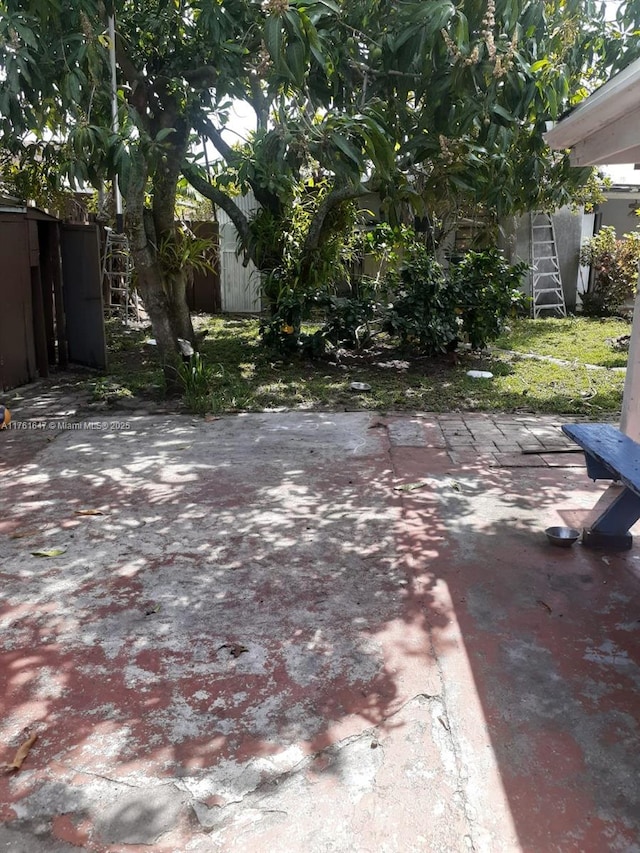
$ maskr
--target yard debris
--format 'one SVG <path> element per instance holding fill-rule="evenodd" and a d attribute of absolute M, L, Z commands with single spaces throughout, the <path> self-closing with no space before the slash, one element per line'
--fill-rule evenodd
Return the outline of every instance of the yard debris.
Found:
<path fill-rule="evenodd" d="M 375 367 L 382 369 L 393 369 L 401 371 L 409 370 L 410 366 L 410 362 L 402 360 L 394 359 L 389 361 L 383 362 L 379 362 L 375 363 Z"/>
<path fill-rule="evenodd" d="M 18 749 L 14 757 L 13 761 L 5 766 L 6 771 L 9 772 L 20 769 L 30 750 L 38 737 L 37 733 L 32 733 L 21 745 Z"/>
<path fill-rule="evenodd" d="M 462 491 L 462 488 L 460 484 L 456 481 L 452 480 L 449 484 L 451 488 L 455 491 L 460 492 Z"/>
<path fill-rule="evenodd" d="M 75 514 L 83 516 L 93 516 L 104 515 L 103 511 L 95 509 L 81 509 L 75 511 Z"/>
<path fill-rule="evenodd" d="M 629 350 L 631 337 L 630 334 L 624 334 L 614 338 L 605 338 L 605 343 L 613 349 L 613 350 L 621 352 L 628 352 Z"/>
<path fill-rule="evenodd" d="M 218 651 L 224 649 L 229 649 L 230 655 L 234 657 L 234 658 L 238 658 L 241 654 L 249 652 L 249 649 L 245 646 L 238 643 L 225 643 L 218 648 Z"/>
<path fill-rule="evenodd" d="M 31 552 L 32 555 L 37 557 L 50 558 L 60 556 L 64 554 L 66 549 L 54 548 L 50 549 L 46 549 L 38 550 Z"/>
<path fill-rule="evenodd" d="M 387 424 L 385 422 L 378 420 L 377 420 L 373 422 L 368 426 L 368 429 L 385 428 L 387 428 Z"/>
<path fill-rule="evenodd" d="M 479 379 L 493 379 L 493 373 L 489 371 L 473 370 L 466 371 L 466 375 L 472 378 Z"/>
<path fill-rule="evenodd" d="M 405 484 L 394 486 L 394 490 L 400 491 L 407 492 L 423 488 L 429 485 L 428 481 L 418 481 L 413 483 Z"/>
<path fill-rule="evenodd" d="M 145 610 L 145 616 L 149 616 L 151 615 L 159 612 L 161 608 L 161 606 L 159 603 L 154 606 Z"/>
<path fill-rule="evenodd" d="M 552 610 L 552 609 L 547 603 L 540 599 L 536 599 L 536 603 L 546 609 L 549 614 L 551 615 L 553 611 Z"/>
<path fill-rule="evenodd" d="M 349 387 L 351 391 L 362 392 L 366 392 L 371 391 L 371 385 L 361 382 L 352 382 Z"/>

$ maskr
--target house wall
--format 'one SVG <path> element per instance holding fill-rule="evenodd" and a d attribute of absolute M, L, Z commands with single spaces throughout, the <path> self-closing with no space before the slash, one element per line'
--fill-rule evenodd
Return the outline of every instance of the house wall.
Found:
<path fill-rule="evenodd" d="M 625 193 L 621 196 L 617 196 L 613 193 L 609 194 L 607 201 L 600 205 L 598 209 L 602 216 L 601 225 L 606 226 L 615 226 L 617 237 L 621 237 L 626 233 L 640 228 L 640 220 L 633 211 L 640 209 L 640 190 L 636 193 Z"/>
<path fill-rule="evenodd" d="M 576 307 L 578 282 L 579 258 L 582 237 L 583 219 L 582 210 L 574 211 L 568 207 L 564 207 L 554 213 L 552 218 L 554 227 L 561 279 L 567 310 L 574 311 Z M 511 262 L 523 261 L 529 265 L 531 261 L 531 245 L 530 214 L 526 214 L 506 225 L 507 234 L 504 241 L 504 248 Z M 531 297 L 532 276 L 529 272 L 523 282 L 523 291 Z"/>
<path fill-rule="evenodd" d="M 579 265 L 578 275 L 576 306 L 579 310 L 582 303 L 581 295 L 588 290 L 591 267 L 588 265 Z M 594 213 L 585 213 L 582 220 L 581 243 L 582 246 L 593 236 L 594 232 L 596 218 Z"/>
<path fill-rule="evenodd" d="M 567 206 L 554 213 L 553 218 L 563 289 L 567 310 L 572 312 L 576 310 L 579 262 L 582 234 L 582 221 L 583 213 L 582 209 L 575 211 Z"/>

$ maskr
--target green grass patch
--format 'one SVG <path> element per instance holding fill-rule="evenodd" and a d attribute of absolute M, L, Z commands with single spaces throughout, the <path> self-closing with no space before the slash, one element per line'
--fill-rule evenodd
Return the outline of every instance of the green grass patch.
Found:
<path fill-rule="evenodd" d="M 621 407 L 624 372 L 583 367 L 585 363 L 626 363 L 626 354 L 613 353 L 606 345 L 598 349 L 596 331 L 602 339 L 625 333 L 629 326 L 617 321 L 564 320 L 518 321 L 500 341 L 501 348 L 550 355 L 574 361 L 570 366 L 529 359 L 499 351 L 480 354 L 463 352 L 455 365 L 449 358 L 425 358 L 395 349 L 387 340 L 372 350 L 359 353 L 341 352 L 337 360 L 284 360 L 259 344 L 259 320 L 216 317 L 197 317 L 197 329 L 207 333 L 200 350 L 208 371 L 207 410 L 216 413 L 271 410 L 486 411 L 557 413 L 599 417 L 618 413 Z M 94 396 L 117 406 L 125 396 L 142 399 L 157 398 L 162 379 L 156 349 L 145 342 L 149 334 L 113 327 L 109 331 L 110 364 L 109 375 L 93 380 Z M 495 378 L 480 381 L 466 376 L 469 369 L 490 370 Z M 371 385 L 370 392 L 354 392 L 350 388 L 352 381 Z"/>
<path fill-rule="evenodd" d="M 607 341 L 630 333 L 631 324 L 622 320 L 575 317 L 566 318 L 517 319 L 512 322 L 510 332 L 501 336 L 495 343 L 497 347 L 522 353 L 530 353 L 555 357 L 559 359 L 607 367 L 625 367 L 627 362 L 627 352 L 616 352 Z"/>
<path fill-rule="evenodd" d="M 157 353 L 157 348 L 145 342 L 151 337 L 148 332 L 130 327 L 124 327 L 119 319 L 109 319 L 104 322 L 108 355 L 108 369 L 105 375 L 89 380 L 90 389 L 94 400 L 114 404 L 128 398 L 159 399 L 164 391 L 164 380 Z"/>

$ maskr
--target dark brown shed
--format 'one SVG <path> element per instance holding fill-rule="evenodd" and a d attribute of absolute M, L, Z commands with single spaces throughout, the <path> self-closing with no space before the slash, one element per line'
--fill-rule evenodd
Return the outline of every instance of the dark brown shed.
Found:
<path fill-rule="evenodd" d="M 68 226 L 41 210 L 0 199 L 0 390 L 6 390 L 49 375 L 51 367 L 65 367 L 69 360 L 97 367 L 106 367 L 101 289 L 100 251 L 97 226 Z M 90 360 L 69 351 L 76 327 L 92 340 Z M 84 306 L 91 305 L 90 322 Z"/>

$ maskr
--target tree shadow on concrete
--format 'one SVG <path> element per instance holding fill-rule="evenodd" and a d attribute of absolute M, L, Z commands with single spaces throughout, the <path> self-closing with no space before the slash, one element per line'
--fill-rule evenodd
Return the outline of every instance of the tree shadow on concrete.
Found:
<path fill-rule="evenodd" d="M 454 468 L 442 450 L 388 447 L 386 433 L 363 414 L 230 417 L 213 423 L 183 419 L 133 418 L 131 430 L 70 432 L 16 470 L 2 493 L 2 532 L 8 535 L 3 566 L 3 742 L 16 747 L 26 726 L 39 730 L 39 741 L 19 774 L 1 779 L 4 822 L 98 850 L 150 843 L 160 852 L 210 832 L 225 849 L 263 849 L 272 836 L 285 849 L 317 849 L 340 840 L 346 822 L 363 839 L 381 831 L 381 815 L 406 814 L 405 838 L 389 842 L 401 851 L 421 829 L 410 816 L 418 801 L 433 832 L 450 835 L 450 850 L 466 836 L 500 847 L 508 824 L 522 849 L 549 849 L 548 843 L 588 845 L 596 838 L 627 839 L 635 795 L 622 787 L 636 760 L 628 748 L 633 657 L 627 648 L 633 622 L 633 563 L 573 549 L 566 553 L 548 548 L 540 532 L 559 515 L 587 513 L 591 494 L 577 485 L 584 472 Z M 564 818 L 544 824 L 539 814 L 555 808 L 562 795 Z M 406 493 L 393 487 L 420 479 L 428 485 Z M 504 795 L 476 783 L 491 778 Z M 377 819 L 366 821 L 373 797 Z"/>

